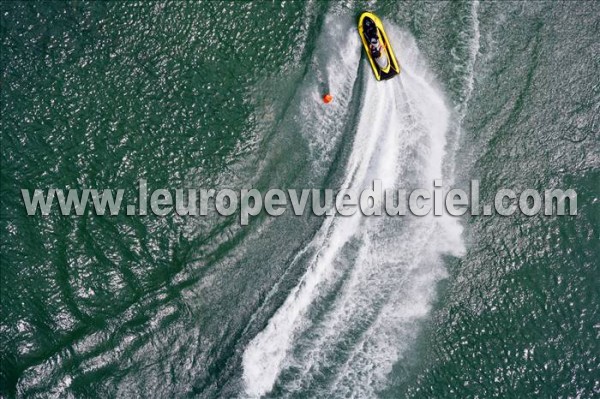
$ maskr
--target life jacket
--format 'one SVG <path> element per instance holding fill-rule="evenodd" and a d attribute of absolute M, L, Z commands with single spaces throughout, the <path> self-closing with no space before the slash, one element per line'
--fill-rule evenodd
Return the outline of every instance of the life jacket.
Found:
<path fill-rule="evenodd" d="M 381 55 L 381 45 L 379 41 L 376 42 L 378 43 L 371 43 L 369 47 L 372 55 L 373 55 L 374 58 L 379 58 Z"/>

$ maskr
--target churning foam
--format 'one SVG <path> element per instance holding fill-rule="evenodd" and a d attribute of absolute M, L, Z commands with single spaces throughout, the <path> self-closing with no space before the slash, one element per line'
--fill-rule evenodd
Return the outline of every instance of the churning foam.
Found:
<path fill-rule="evenodd" d="M 350 217 L 334 217 L 326 219 L 311 245 L 317 248 L 303 277 L 269 321 L 267 326 L 248 345 L 243 355 L 243 378 L 247 395 L 257 397 L 268 393 L 283 374 L 280 382 L 283 394 L 309 389 L 327 397 L 370 397 L 385 386 L 387 375 L 419 331 L 417 322 L 428 313 L 437 282 L 446 275 L 440 256 L 447 253 L 459 256 L 464 252 L 460 225 L 450 216 L 437 217 L 367 218 L 358 213 Z M 386 82 L 376 82 L 368 69 L 363 75 L 364 90 L 353 147 L 348 161 L 343 187 L 357 189 L 367 187 L 374 178 L 382 179 L 384 187 L 417 186 L 430 187 L 436 178 L 441 178 L 450 113 L 412 38 L 385 23 L 403 69 L 401 76 Z M 333 58 L 327 70 L 329 85 L 336 87 L 338 107 L 347 106 L 356 80 L 356 67 L 360 62 L 359 41 L 350 39 L 338 49 L 340 58 Z M 321 135 L 319 143 L 326 143 L 330 129 L 340 121 L 328 115 L 321 117 L 319 130 L 312 124 L 304 134 Z M 335 31 L 325 31 L 324 36 L 357 37 L 353 25 L 340 30 Z M 318 102 L 308 97 L 303 111 L 310 113 Z M 364 59 L 361 67 L 370 68 Z"/>

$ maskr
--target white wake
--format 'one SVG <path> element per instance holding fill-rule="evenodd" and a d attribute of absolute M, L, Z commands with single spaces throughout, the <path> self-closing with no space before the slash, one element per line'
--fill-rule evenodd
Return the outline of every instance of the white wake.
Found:
<path fill-rule="evenodd" d="M 418 329 L 418 321 L 427 314 L 434 296 L 436 283 L 446 275 L 441 255 L 450 253 L 459 257 L 464 251 L 460 225 L 452 217 L 364 217 L 359 214 L 350 217 L 327 218 L 311 244 L 317 250 L 299 284 L 294 288 L 263 330 L 248 345 L 243 356 L 243 378 L 247 396 L 259 397 L 269 392 L 278 383 L 283 394 L 311 390 L 324 397 L 372 397 L 385 386 L 387 375 L 413 341 Z M 434 179 L 441 178 L 450 113 L 412 38 L 384 21 L 387 30 L 403 68 L 401 76 L 386 82 L 376 82 L 369 68 L 358 83 L 364 87 L 352 151 L 347 164 L 344 187 L 361 189 L 371 185 L 372 179 L 381 179 L 385 187 L 432 187 Z M 318 87 L 305 99 L 304 116 L 314 115 L 319 121 L 306 126 L 303 133 L 314 140 L 314 152 L 326 146 L 339 121 L 335 118 L 350 101 L 359 63 L 367 69 L 366 60 L 360 60 L 360 45 L 354 26 L 342 25 L 330 17 L 324 37 L 333 36 L 348 38 L 334 53 L 327 68 L 327 80 L 336 98 L 337 107 L 325 112 L 317 105 Z"/>

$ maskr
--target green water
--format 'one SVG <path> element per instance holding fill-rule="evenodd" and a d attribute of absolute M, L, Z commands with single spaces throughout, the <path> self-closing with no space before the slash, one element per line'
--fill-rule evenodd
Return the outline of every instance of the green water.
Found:
<path fill-rule="evenodd" d="M 3 2 L 1 6 L 1 244 L 0 397 L 246 397 L 257 391 L 271 397 L 592 397 L 600 395 L 600 300 L 598 286 L 600 247 L 600 2 L 319 2 L 88 3 L 72 2 Z M 339 244 L 345 229 L 316 216 L 258 217 L 242 228 L 234 217 L 126 216 L 27 216 L 19 190 L 39 188 L 123 188 L 134 199 L 139 178 L 147 179 L 151 188 L 340 187 L 357 161 L 414 183 L 427 178 L 423 167 L 440 153 L 444 157 L 440 176 L 460 187 L 480 178 L 482 202 L 491 202 L 498 188 L 574 188 L 578 194 L 577 217 L 516 216 L 464 217 L 446 234 L 427 221 L 371 222 L 358 227 Z M 374 83 L 353 27 L 360 12 L 370 8 L 383 18 L 405 72 L 394 82 Z M 285 304 L 303 305 L 292 294 L 332 248 L 336 249 L 327 267 L 335 272 L 318 284 L 290 333 L 275 322 L 292 320 Z M 272 365 L 252 361 L 248 354 L 266 355 L 279 344 L 287 350 L 272 379 L 265 373 L 247 379 L 249 369 Z M 434 152 L 437 136 L 429 130 L 439 114 L 448 113 L 444 153 Z M 395 138 L 400 151 L 390 165 L 376 143 Z M 378 94 L 398 106 L 388 113 L 370 108 Z M 318 96 L 330 89 L 335 98 L 331 106 L 322 106 Z M 433 110 L 429 116 L 415 111 L 421 103 Z M 371 116 L 382 123 L 365 130 Z"/>

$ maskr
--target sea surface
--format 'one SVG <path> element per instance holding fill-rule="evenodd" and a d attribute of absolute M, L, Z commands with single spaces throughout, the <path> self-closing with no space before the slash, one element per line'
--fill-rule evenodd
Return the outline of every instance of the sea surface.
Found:
<path fill-rule="evenodd" d="M 0 397 L 311 398 L 591 398 L 600 396 L 600 1 L 454 2 L 317 1 L 255 2 L 1 2 L 0 332 Z M 236 216 L 98 216 L 89 210 L 82 216 L 26 216 L 20 190 L 59 188 L 125 189 L 127 198 L 136 198 L 138 180 L 147 179 L 150 188 L 361 188 L 377 177 L 387 186 L 418 187 L 441 177 L 447 185 L 467 188 L 471 179 L 481 180 L 481 203 L 491 203 L 498 188 L 573 189 L 578 193 L 577 216 L 490 216 L 382 218 L 295 216 L 289 211 L 277 219 L 261 214 L 242 227 Z M 367 8 L 381 16 L 403 70 L 399 78 L 376 83 L 356 33 L 357 16 Z M 334 102 L 324 106 L 320 97 L 330 91 Z"/>

